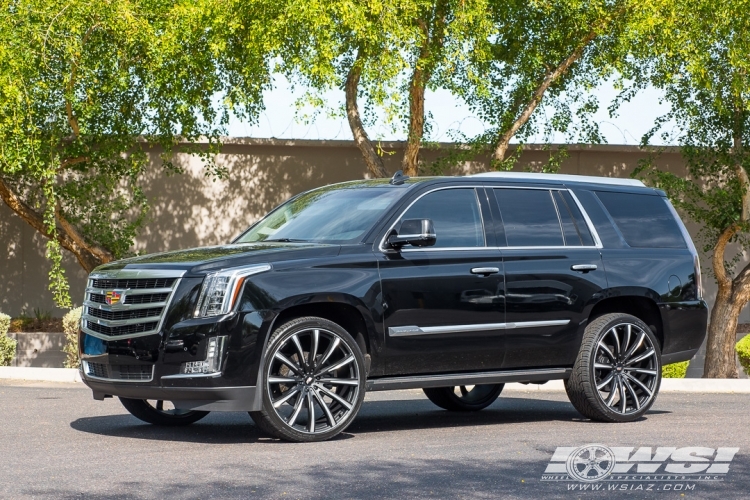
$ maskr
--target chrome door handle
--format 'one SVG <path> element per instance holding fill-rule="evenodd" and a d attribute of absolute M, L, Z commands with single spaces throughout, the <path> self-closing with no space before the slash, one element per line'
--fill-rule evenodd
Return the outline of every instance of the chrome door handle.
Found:
<path fill-rule="evenodd" d="M 597 266 L 593 264 L 579 264 L 577 265 L 573 265 L 571 266 L 571 270 L 577 271 L 585 273 L 596 270 Z"/>
<path fill-rule="evenodd" d="M 491 267 L 479 267 L 475 268 L 472 268 L 471 271 L 472 274 L 487 276 L 492 274 L 496 274 L 500 272 L 499 268 Z"/>

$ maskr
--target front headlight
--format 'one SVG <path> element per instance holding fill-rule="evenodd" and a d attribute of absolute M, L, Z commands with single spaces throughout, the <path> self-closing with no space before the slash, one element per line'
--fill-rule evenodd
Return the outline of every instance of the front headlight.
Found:
<path fill-rule="evenodd" d="M 269 271 L 272 267 L 268 264 L 261 264 L 226 270 L 208 274 L 204 280 L 194 314 L 195 318 L 216 316 L 226 314 L 234 307 L 243 283 L 248 276 L 262 272 Z"/>

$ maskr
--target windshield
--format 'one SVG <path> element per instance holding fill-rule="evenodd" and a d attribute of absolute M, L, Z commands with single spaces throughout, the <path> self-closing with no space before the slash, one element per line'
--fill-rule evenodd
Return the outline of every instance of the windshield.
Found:
<path fill-rule="evenodd" d="M 266 241 L 345 243 L 359 241 L 391 204 L 403 194 L 403 190 L 388 188 L 356 187 L 347 188 L 333 187 L 325 187 L 299 196 L 288 201 L 273 211 L 239 238 L 235 243 L 246 243 Z"/>

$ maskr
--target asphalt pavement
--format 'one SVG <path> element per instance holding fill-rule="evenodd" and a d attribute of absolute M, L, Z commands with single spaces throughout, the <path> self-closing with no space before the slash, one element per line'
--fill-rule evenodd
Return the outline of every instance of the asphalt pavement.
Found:
<path fill-rule="evenodd" d="M 624 424 L 595 423 L 580 417 L 561 392 L 509 392 L 484 411 L 473 413 L 453 413 L 438 409 L 418 391 L 369 393 L 358 417 L 344 433 L 330 442 L 307 444 L 286 443 L 266 437 L 253 424 L 247 413 L 214 413 L 192 426 L 181 428 L 159 428 L 142 423 L 128 414 L 116 399 L 93 401 L 89 390 L 80 384 L 27 382 L 0 380 L 0 498 L 91 498 L 126 499 L 167 498 L 321 498 L 609 498 L 750 498 L 750 394 L 661 393 L 652 409 L 640 421 Z M 599 481 L 580 481 L 566 474 L 545 473 L 565 466 L 565 456 L 587 457 L 571 449 L 595 442 L 616 451 L 618 465 L 636 473 L 636 467 L 661 467 L 655 475 L 610 475 Z M 702 469 L 706 474 L 675 474 L 674 470 Z M 622 464 L 639 460 L 650 465 Z"/>

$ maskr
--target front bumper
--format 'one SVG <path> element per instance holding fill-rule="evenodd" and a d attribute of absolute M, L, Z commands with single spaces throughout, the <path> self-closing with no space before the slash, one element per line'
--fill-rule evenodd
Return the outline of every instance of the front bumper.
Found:
<path fill-rule="evenodd" d="M 260 391 L 256 391 L 256 386 L 224 387 L 220 386 L 206 387 L 166 387 L 159 385 L 146 385 L 135 383 L 125 383 L 107 382 L 90 378 L 81 371 L 81 378 L 88 387 L 92 389 L 94 399 L 100 400 L 113 396 L 135 399 L 146 399 L 171 401 L 177 409 L 215 411 L 257 411 L 261 409 Z"/>

